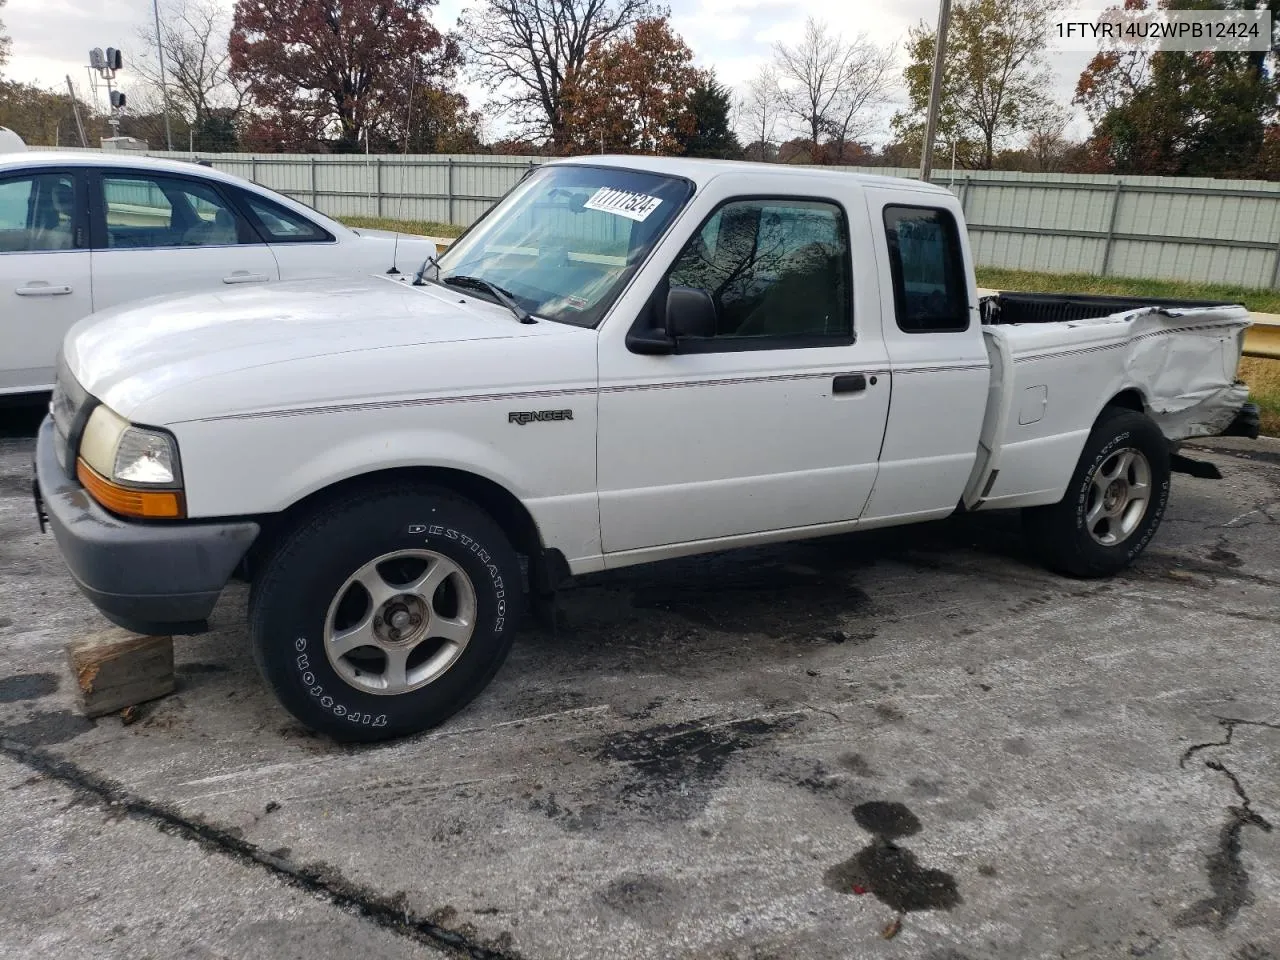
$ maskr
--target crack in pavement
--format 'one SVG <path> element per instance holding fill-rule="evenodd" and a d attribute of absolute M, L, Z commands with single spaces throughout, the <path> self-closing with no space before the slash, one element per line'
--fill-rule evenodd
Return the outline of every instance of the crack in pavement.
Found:
<path fill-rule="evenodd" d="M 1227 820 L 1219 832 L 1217 848 L 1206 857 L 1206 871 L 1212 894 L 1180 912 L 1173 920 L 1176 927 L 1204 926 L 1221 932 L 1233 921 L 1241 909 L 1254 903 L 1255 897 L 1249 886 L 1250 877 L 1241 860 L 1242 844 L 1241 836 L 1246 826 L 1253 826 L 1270 833 L 1273 825 L 1253 808 L 1252 801 L 1237 775 L 1219 760 L 1205 760 L 1205 766 L 1227 778 L 1241 804 L 1227 806 Z M 1178 763 L 1181 769 L 1191 756 L 1204 749 L 1231 746 L 1237 726 L 1256 726 L 1280 731 L 1280 723 L 1224 717 L 1215 717 L 1227 732 L 1223 740 L 1194 745 L 1186 750 Z"/>
<path fill-rule="evenodd" d="M 294 887 L 299 888 L 409 940 L 475 960 L 520 960 L 519 955 L 507 948 L 497 949 L 476 942 L 471 936 L 448 929 L 414 914 L 404 903 L 404 893 L 388 898 L 351 882 L 333 868 L 322 864 L 299 865 L 269 852 L 218 827 L 183 815 L 163 804 L 139 796 L 118 783 L 92 773 L 70 761 L 28 744 L 5 737 L 0 738 L 0 754 L 71 788 L 80 797 L 106 809 L 109 813 L 126 815 L 238 861 L 262 869 Z"/>
<path fill-rule="evenodd" d="M 1227 730 L 1226 737 L 1221 741 L 1208 742 L 1194 745 L 1188 748 L 1183 754 L 1179 761 L 1179 767 L 1185 769 L 1185 764 L 1195 753 L 1207 748 L 1231 745 L 1236 727 L 1241 726 L 1256 726 L 1269 729 L 1280 730 L 1280 723 L 1218 716 L 1213 717 Z"/>

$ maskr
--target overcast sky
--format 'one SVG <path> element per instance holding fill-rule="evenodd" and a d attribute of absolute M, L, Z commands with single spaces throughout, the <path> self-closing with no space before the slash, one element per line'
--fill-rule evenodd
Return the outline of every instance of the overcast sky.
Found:
<path fill-rule="evenodd" d="M 768 60 L 773 42 L 793 42 L 801 36 L 806 16 L 814 15 L 850 38 L 863 32 L 880 45 L 895 45 L 901 56 L 909 27 L 923 19 L 933 24 L 937 16 L 938 0 L 693 0 L 669 0 L 674 25 L 694 51 L 699 65 L 714 68 L 722 81 L 738 88 Z M 139 48 L 138 27 L 154 28 L 150 0 L 10 0 L 0 13 L 12 42 L 12 56 L 5 74 L 11 78 L 63 87 L 69 72 L 82 96 L 87 96 L 87 51 L 94 46 L 114 46 L 124 50 L 126 66 L 118 82 L 127 92 L 129 82 L 128 59 Z M 1076 80 L 1088 54 L 1052 54 L 1056 99 L 1068 105 Z M 474 0 L 441 0 L 433 15 L 438 27 L 452 30 L 461 9 Z M 1087 125 L 1078 117 L 1067 132 L 1077 138 L 1087 133 Z M 468 85 L 467 91 L 477 107 L 482 103 L 484 92 Z M 888 134 L 887 119 L 878 141 Z M 221 0 L 230 8 L 234 0 Z"/>

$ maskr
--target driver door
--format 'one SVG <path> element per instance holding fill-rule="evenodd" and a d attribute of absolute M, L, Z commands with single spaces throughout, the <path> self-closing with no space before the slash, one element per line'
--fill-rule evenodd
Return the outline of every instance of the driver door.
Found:
<path fill-rule="evenodd" d="M 873 487 L 888 410 L 890 384 L 877 315 L 855 316 L 849 219 L 843 204 L 824 197 L 729 198 L 706 217 L 667 273 L 655 296 L 663 300 L 669 287 L 689 287 L 709 293 L 715 304 L 715 327 L 704 336 L 680 339 L 676 354 L 653 356 L 632 352 L 616 341 L 601 349 L 598 457 L 599 497 L 603 547 L 606 557 L 699 541 L 712 541 L 855 521 L 861 514 Z M 857 336 L 866 321 L 873 335 Z"/>

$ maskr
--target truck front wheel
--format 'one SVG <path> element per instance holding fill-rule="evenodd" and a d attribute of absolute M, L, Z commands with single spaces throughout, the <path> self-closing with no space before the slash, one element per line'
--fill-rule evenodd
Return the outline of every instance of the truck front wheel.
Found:
<path fill-rule="evenodd" d="M 520 567 L 510 542 L 495 522 L 475 505 L 447 491 L 397 486 L 356 492 L 301 521 L 272 552 L 251 590 L 249 618 L 255 656 L 262 672 L 284 706 L 306 726 L 343 741 L 374 741 L 416 733 L 440 723 L 465 706 L 495 675 L 510 649 L 523 595 Z"/>
<path fill-rule="evenodd" d="M 1129 410 L 1115 409 L 1104 413 L 1090 434 L 1062 501 L 1054 505 L 1024 510 L 1024 522 L 1031 548 L 1048 568 L 1065 575 L 1083 578 L 1107 577 L 1125 568 L 1143 551 L 1158 528 L 1168 502 L 1171 475 L 1167 441 L 1157 426 L 1145 415 Z"/>

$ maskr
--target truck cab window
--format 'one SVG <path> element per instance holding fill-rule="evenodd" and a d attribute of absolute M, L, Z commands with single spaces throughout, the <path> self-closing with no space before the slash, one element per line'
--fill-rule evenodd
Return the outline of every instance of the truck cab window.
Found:
<path fill-rule="evenodd" d="M 792 199 L 739 200 L 720 207 L 685 247 L 669 274 L 670 285 L 700 289 L 710 294 L 716 310 L 715 339 L 831 338 L 835 342 L 848 342 L 852 336 L 850 260 L 847 224 L 842 210 L 833 203 Z"/>
<path fill-rule="evenodd" d="M 899 206 L 889 206 L 883 211 L 898 326 L 904 331 L 913 333 L 962 331 L 967 329 L 969 320 L 967 289 L 956 222 L 949 212 L 941 209 Z"/>

